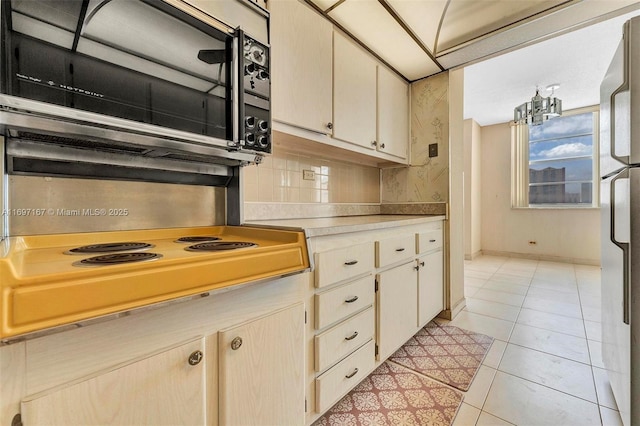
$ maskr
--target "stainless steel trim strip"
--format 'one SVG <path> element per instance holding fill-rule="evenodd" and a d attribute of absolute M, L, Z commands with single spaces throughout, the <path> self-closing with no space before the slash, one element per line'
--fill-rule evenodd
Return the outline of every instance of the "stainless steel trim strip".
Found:
<path fill-rule="evenodd" d="M 230 167 L 216 164 L 204 163 L 198 163 L 160 158 L 149 158 L 142 156 L 134 156 L 124 153 L 110 153 L 56 146 L 49 144 L 16 139 L 8 140 L 6 152 L 9 157 L 14 157 L 32 159 L 44 159 L 54 161 L 66 161 L 99 164 L 106 164 L 115 166 L 165 170 L 178 172 L 193 173 L 222 176 L 233 176 Z"/>
<path fill-rule="evenodd" d="M 217 157 L 230 160 L 234 162 L 247 163 L 255 161 L 257 156 L 255 153 L 232 151 L 226 150 L 226 141 L 191 134 L 184 132 L 173 132 L 154 126 L 149 126 L 142 124 L 138 126 L 129 126 L 128 120 L 123 120 L 127 125 L 114 126 L 111 122 L 121 120 L 95 114 L 91 116 L 97 116 L 98 120 L 85 123 L 59 120 L 63 117 L 46 117 L 30 115 L 19 112 L 0 111 L 0 124 L 6 128 L 22 130 L 69 137 L 74 136 L 80 139 L 87 138 L 95 138 L 101 140 L 106 140 L 145 147 L 156 150 L 159 148 L 171 151 L 185 152 L 205 156 Z M 144 128 L 145 134 L 136 132 Z M 0 96 L 0 103 L 4 98 Z M 191 135 L 195 139 L 189 139 Z"/>

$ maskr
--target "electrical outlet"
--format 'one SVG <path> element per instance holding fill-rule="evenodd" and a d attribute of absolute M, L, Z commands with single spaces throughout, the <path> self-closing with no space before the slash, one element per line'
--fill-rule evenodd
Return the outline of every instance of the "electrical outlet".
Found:
<path fill-rule="evenodd" d="M 315 172 L 312 170 L 303 170 L 303 180 L 315 180 Z"/>
<path fill-rule="evenodd" d="M 428 144 L 428 155 L 430 158 L 439 156 L 438 155 L 438 143 Z"/>

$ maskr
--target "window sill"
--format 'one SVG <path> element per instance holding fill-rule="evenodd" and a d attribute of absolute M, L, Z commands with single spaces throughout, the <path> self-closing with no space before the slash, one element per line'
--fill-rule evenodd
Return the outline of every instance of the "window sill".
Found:
<path fill-rule="evenodd" d="M 562 205 L 564 206 L 543 205 L 538 206 L 512 206 L 511 209 L 514 210 L 593 210 L 600 211 L 600 206 L 570 206 Z"/>

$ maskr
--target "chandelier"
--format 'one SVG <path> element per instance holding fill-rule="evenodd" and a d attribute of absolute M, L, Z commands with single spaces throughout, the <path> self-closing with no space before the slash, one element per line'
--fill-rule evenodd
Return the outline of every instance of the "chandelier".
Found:
<path fill-rule="evenodd" d="M 559 87 L 559 85 L 552 85 L 547 87 L 547 91 L 551 89 L 552 93 L 550 97 L 542 97 L 537 87 L 535 95 L 530 102 L 526 102 L 514 109 L 514 121 L 519 124 L 540 125 L 546 120 L 562 115 L 562 102 L 560 99 L 553 97 L 553 91 Z"/>

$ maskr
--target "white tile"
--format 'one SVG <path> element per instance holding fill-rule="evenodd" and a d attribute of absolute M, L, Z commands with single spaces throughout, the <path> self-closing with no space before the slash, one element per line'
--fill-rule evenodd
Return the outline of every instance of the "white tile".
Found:
<path fill-rule="evenodd" d="M 597 405 L 535 383 L 498 371 L 496 375 L 483 409 L 490 414 L 518 425 L 545 425 L 562 426 L 574 425 L 578 426 L 600 425 L 600 415 Z"/>
<path fill-rule="evenodd" d="M 513 284 L 527 286 L 531 283 L 531 276 L 523 276 L 515 275 L 498 271 L 491 278 L 491 280 L 499 282 L 503 282 Z"/>
<path fill-rule="evenodd" d="M 601 308 L 599 307 L 587 306 L 582 306 L 582 312 L 585 320 L 587 320 L 597 322 L 602 322 Z"/>
<path fill-rule="evenodd" d="M 494 378 L 496 370 L 483 365 L 481 365 L 474 378 L 471 385 L 466 393 L 464 393 L 463 402 L 480 409 L 484 406 L 485 400 Z"/>
<path fill-rule="evenodd" d="M 509 342 L 515 344 L 569 359 L 587 364 L 589 364 L 589 351 L 586 339 L 520 324 L 516 324 Z"/>
<path fill-rule="evenodd" d="M 539 287 L 531 287 L 526 295 L 542 299 L 553 301 L 578 305 L 580 305 L 580 301 L 577 289 L 570 291 L 565 291 L 561 292 L 554 289 L 543 288 Z"/>
<path fill-rule="evenodd" d="M 508 426 L 513 424 L 508 422 L 483 411 L 480 415 L 477 421 L 476 426 Z"/>
<path fill-rule="evenodd" d="M 527 296 L 522 306 L 524 308 L 526 308 L 555 314 L 565 316 L 582 319 L 582 311 L 579 304 L 577 305 L 538 298 L 533 296 Z"/>
<path fill-rule="evenodd" d="M 465 276 L 464 283 L 465 286 L 467 286 L 482 287 L 487 281 L 486 279 L 471 277 L 473 276 Z"/>
<path fill-rule="evenodd" d="M 585 306 L 594 307 L 601 307 L 602 303 L 602 299 L 600 295 L 596 295 L 592 293 L 584 292 L 586 293 L 580 293 L 580 302 L 583 307 Z"/>
<path fill-rule="evenodd" d="M 452 424 L 452 426 L 464 426 L 475 425 L 477 421 L 481 411 L 477 408 L 463 402 L 460 406 Z"/>
<path fill-rule="evenodd" d="M 575 282 L 571 281 L 567 282 L 548 280 L 542 280 L 534 278 L 531 283 L 530 288 L 544 288 L 554 290 L 561 292 L 575 292 L 578 288 Z"/>
<path fill-rule="evenodd" d="M 590 366 L 563 358 L 520 346 L 509 344 L 506 349 L 498 369 L 499 370 L 569 394 L 592 402 L 597 403 L 596 392 Z"/>
<path fill-rule="evenodd" d="M 602 343 L 590 340 L 588 340 L 588 344 L 591 361 L 591 365 L 600 368 L 605 368 L 602 358 Z"/>
<path fill-rule="evenodd" d="M 575 336 L 585 338 L 585 331 L 583 321 L 579 319 L 523 308 L 518 316 L 517 323 L 545 329 Z"/>
<path fill-rule="evenodd" d="M 467 330 L 487 335 L 504 341 L 508 341 L 514 323 L 512 322 L 473 313 L 463 310 L 450 322 L 450 325 L 456 326 Z"/>
<path fill-rule="evenodd" d="M 559 270 L 542 270 L 538 268 L 533 276 L 535 280 L 559 282 L 568 282 L 576 283 L 575 273 L 573 271 Z"/>
<path fill-rule="evenodd" d="M 465 298 L 468 298 L 473 297 L 474 294 L 479 290 L 480 290 L 480 287 L 468 286 L 465 285 L 464 288 L 464 294 Z"/>
<path fill-rule="evenodd" d="M 516 294 L 501 292 L 503 291 L 496 291 L 483 288 L 475 293 L 474 297 L 480 299 L 487 300 L 500 303 L 507 304 L 519 307 L 521 306 L 524 300 L 525 296 Z"/>
<path fill-rule="evenodd" d="M 479 299 L 472 297 L 467 297 L 465 310 L 475 313 L 514 322 L 518 316 L 520 308 L 515 306 Z"/>
<path fill-rule="evenodd" d="M 606 370 L 595 367 L 592 367 L 595 384 L 598 400 L 599 405 L 607 407 L 615 410 L 619 410 L 618 409 L 609 380 Z"/>
<path fill-rule="evenodd" d="M 476 270 L 465 267 L 464 276 L 465 274 L 465 279 L 468 277 L 480 279 L 485 280 L 489 279 L 494 273 L 495 272 L 491 272 L 482 270 Z"/>
<path fill-rule="evenodd" d="M 591 321 L 585 320 L 583 325 L 585 326 L 587 339 L 596 341 L 601 342 L 602 340 L 602 324 L 598 322 Z"/>
<path fill-rule="evenodd" d="M 507 346 L 507 343 L 501 340 L 493 340 L 493 342 L 482 363 L 482 364 L 492 368 L 497 369 Z"/>
<path fill-rule="evenodd" d="M 606 407 L 601 406 L 600 409 L 601 417 L 603 426 L 623 426 L 623 423 L 619 411 L 612 410 Z"/>
<path fill-rule="evenodd" d="M 521 295 L 526 295 L 529 289 L 529 286 L 520 285 L 509 283 L 491 280 L 486 281 L 482 288 L 486 289 Z"/>

